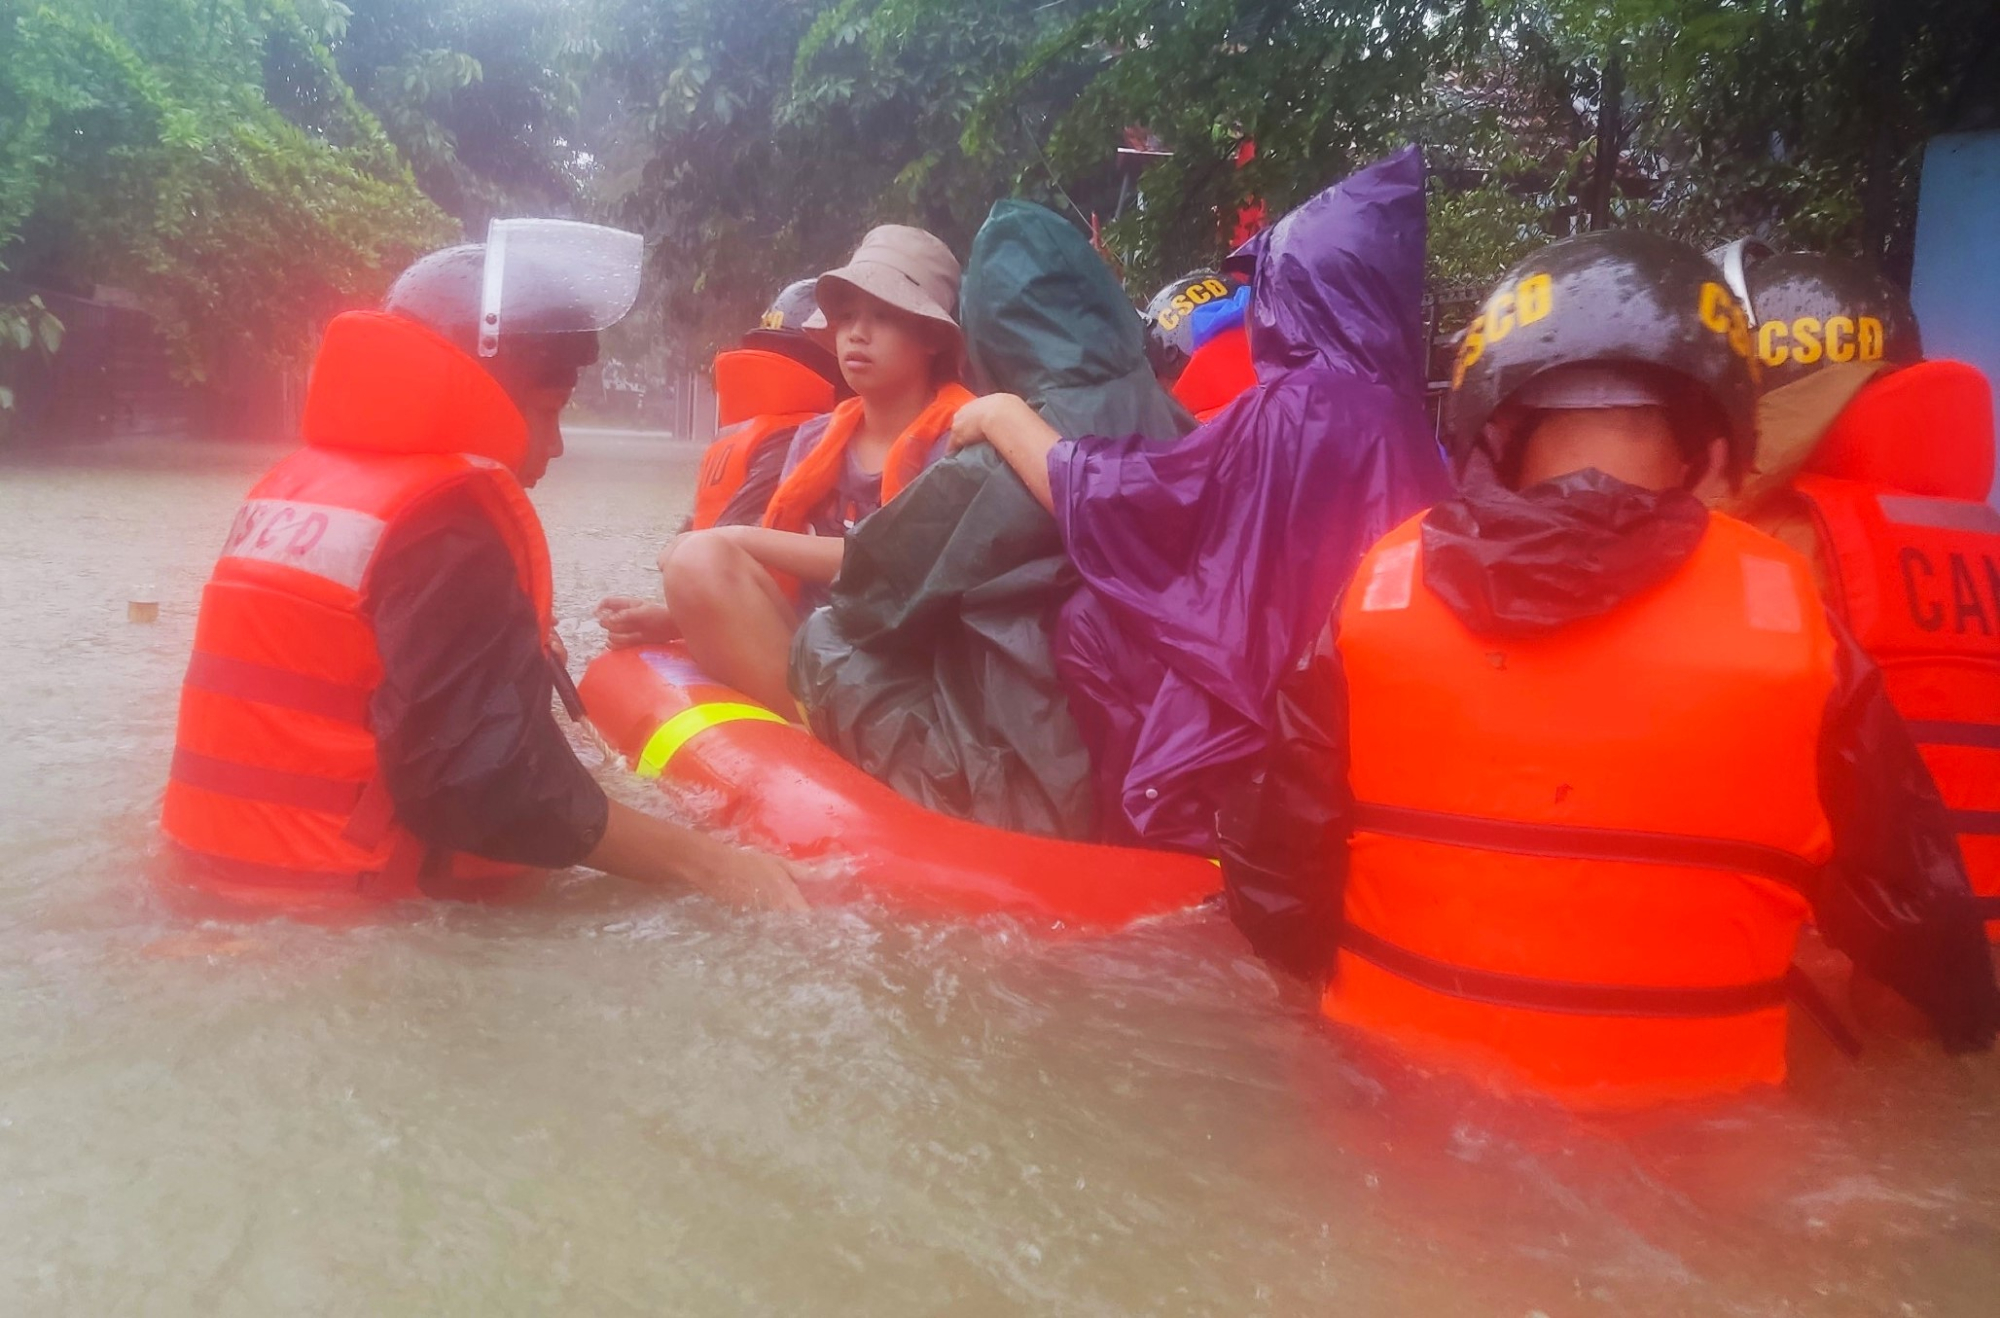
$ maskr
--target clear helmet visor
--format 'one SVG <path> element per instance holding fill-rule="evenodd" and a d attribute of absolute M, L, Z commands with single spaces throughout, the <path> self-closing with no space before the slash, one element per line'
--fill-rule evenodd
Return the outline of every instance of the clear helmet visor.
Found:
<path fill-rule="evenodd" d="M 1745 236 L 1707 252 L 1708 258 L 1723 272 L 1725 284 L 1744 306 L 1754 328 L 1757 321 L 1748 286 L 1748 269 L 1758 262 L 1773 255 L 1773 249 L 1758 239 Z"/>
<path fill-rule="evenodd" d="M 621 320 L 632 309 L 639 291 L 645 248 L 640 234 L 582 222 L 542 219 L 508 219 L 492 221 L 486 241 L 478 341 L 480 357 L 496 356 L 503 336 L 600 332 Z"/>

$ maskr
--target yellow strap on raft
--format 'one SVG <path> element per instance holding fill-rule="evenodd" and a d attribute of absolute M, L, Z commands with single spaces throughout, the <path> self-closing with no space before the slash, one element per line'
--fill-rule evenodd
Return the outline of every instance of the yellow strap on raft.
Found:
<path fill-rule="evenodd" d="M 685 709 L 662 724 L 648 740 L 638 761 L 636 771 L 640 777 L 655 778 L 661 776 L 670 761 L 693 737 L 710 728 L 737 721 L 787 722 L 782 716 L 758 705 L 734 702 L 710 702 Z"/>

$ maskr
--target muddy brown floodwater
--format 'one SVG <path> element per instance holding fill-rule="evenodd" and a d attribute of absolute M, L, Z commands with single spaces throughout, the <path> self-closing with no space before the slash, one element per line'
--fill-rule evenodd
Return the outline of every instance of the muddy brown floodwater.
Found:
<path fill-rule="evenodd" d="M 0 1277 L 0 1313 L 82 1315 L 1506 1315 L 1991 1315 L 2000 1309 L 2000 1063 L 1888 1044 L 1852 1065 L 1802 1034 L 1789 1091 L 1641 1120 L 1591 1123 L 1417 1073 L 1322 1025 L 1305 995 L 1272 979 L 1217 916 L 1196 914 L 1109 939 L 1053 941 L 1006 922 L 922 926 L 869 909 L 752 917 L 578 873 L 537 908 L 439 909 L 364 929 L 186 924 L 148 886 L 158 802 L 199 588 L 239 498 L 273 450 L 151 440 L 0 456 Z M 580 433 L 537 495 L 554 547 L 558 608 L 577 668 L 602 642 L 587 615 L 604 592 L 645 590 L 658 540 L 686 507 L 695 451 L 653 436 Z M 156 587 L 159 623 L 128 624 L 127 599 Z M 599 772 L 630 800 L 647 801 L 609 764 Z"/>

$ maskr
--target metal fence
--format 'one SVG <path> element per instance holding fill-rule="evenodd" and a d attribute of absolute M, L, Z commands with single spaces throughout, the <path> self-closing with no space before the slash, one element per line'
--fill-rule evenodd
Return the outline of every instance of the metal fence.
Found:
<path fill-rule="evenodd" d="M 168 353 L 147 315 L 129 307 L 47 291 L 15 288 L 4 291 L 8 300 L 36 293 L 62 323 L 65 332 L 60 349 L 48 359 L 31 354 L 17 360 L 14 381 L 16 415 L 10 421 L 14 435 L 32 439 L 59 439 L 183 433 L 197 412 L 193 391 L 175 378 Z"/>
<path fill-rule="evenodd" d="M 683 371 L 675 380 L 674 411 L 670 429 L 676 439 L 705 444 L 714 438 L 717 428 L 716 398 L 711 380 L 703 372 Z"/>

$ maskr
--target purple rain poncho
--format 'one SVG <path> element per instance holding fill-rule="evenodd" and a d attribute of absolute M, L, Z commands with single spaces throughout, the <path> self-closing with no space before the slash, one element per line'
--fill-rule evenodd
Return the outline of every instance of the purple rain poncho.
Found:
<path fill-rule="evenodd" d="M 1422 159 L 1412 146 L 1312 198 L 1257 239 L 1248 334 L 1260 381 L 1207 424 L 1165 450 L 1138 439 L 1090 438 L 1057 446 L 1049 460 L 1056 516 L 1069 555 L 1085 583 L 1058 615 L 1056 665 L 1091 757 L 1103 839 L 1214 854 L 1216 810 L 1223 790 L 1265 750 L 1280 677 L 1307 651 L 1367 547 L 1402 521 L 1446 495 L 1449 483 L 1421 403 L 1426 354 L 1420 319 L 1426 228 Z"/>

